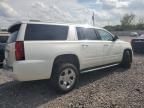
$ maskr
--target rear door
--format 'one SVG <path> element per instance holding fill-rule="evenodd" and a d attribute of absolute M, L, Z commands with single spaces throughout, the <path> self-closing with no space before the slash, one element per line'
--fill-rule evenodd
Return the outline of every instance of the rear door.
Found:
<path fill-rule="evenodd" d="M 52 70 L 53 63 L 56 56 L 66 53 L 67 48 L 66 50 L 65 48 L 67 44 L 65 42 L 67 39 L 69 27 L 64 25 L 43 24 L 38 24 L 30 23 L 32 24 L 27 24 L 27 26 L 25 34 L 24 42 L 25 58 L 26 61 L 29 62 L 28 64 L 30 68 L 26 70 L 28 71 L 27 72 L 32 74 L 34 77 L 34 79 L 45 79 L 50 78 Z"/>
<path fill-rule="evenodd" d="M 80 51 L 81 55 L 80 53 L 82 60 L 81 64 L 82 69 L 92 68 L 96 66 L 102 65 L 102 45 L 98 37 L 97 38 L 97 33 L 96 33 L 94 28 L 89 28 L 77 27 L 76 30 L 77 28 L 78 39 L 80 43 Z"/>
<path fill-rule="evenodd" d="M 59 44 L 63 42 L 67 39 L 68 32 L 68 28 L 69 30 L 68 26 L 56 25 L 40 24 L 28 24 L 27 27 L 24 40 L 26 41 L 24 42 L 25 48 L 25 55 L 27 60 L 44 60 L 48 62 L 50 58 L 48 57 L 53 56 L 55 56 L 56 55 L 57 57 L 57 54 L 53 55 L 51 55 L 50 51 L 54 49 L 51 48 L 56 47 L 58 49 L 57 47 L 61 47 L 58 45 L 62 45 L 64 44 Z M 59 50 L 61 50 L 60 48 Z"/>

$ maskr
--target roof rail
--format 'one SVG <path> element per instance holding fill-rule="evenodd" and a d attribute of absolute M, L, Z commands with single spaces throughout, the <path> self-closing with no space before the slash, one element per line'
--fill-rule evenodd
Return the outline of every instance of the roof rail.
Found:
<path fill-rule="evenodd" d="M 28 21 L 33 22 L 42 22 L 39 20 L 31 19 Z"/>
<path fill-rule="evenodd" d="M 28 21 L 33 22 L 40 22 L 49 23 L 53 23 L 66 24 L 76 24 L 78 23 L 70 22 L 63 22 L 55 21 L 45 20 L 41 21 L 43 20 L 38 20 L 32 19 Z"/>
<path fill-rule="evenodd" d="M 93 25 L 85 24 L 79 24 L 81 23 L 77 24 L 76 22 L 62 22 L 49 20 L 37 20 L 33 19 L 28 21 L 32 22 L 36 22 L 47 23 L 52 23 L 56 24 L 54 23 L 63 24 L 76 25 L 74 24 L 79 25 L 84 25 L 91 26 Z"/>

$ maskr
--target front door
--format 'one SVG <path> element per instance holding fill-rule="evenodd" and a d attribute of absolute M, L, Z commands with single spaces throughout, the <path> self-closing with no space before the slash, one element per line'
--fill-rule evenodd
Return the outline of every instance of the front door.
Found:
<path fill-rule="evenodd" d="M 112 34 L 107 31 L 103 30 L 99 30 L 101 29 L 97 30 L 99 35 L 101 39 L 101 43 L 103 44 L 103 63 L 105 64 L 109 64 L 119 62 L 121 58 L 121 52 L 122 48 L 121 50 L 121 44 L 120 46 L 119 40 L 113 41 L 113 37 L 114 38 Z"/>

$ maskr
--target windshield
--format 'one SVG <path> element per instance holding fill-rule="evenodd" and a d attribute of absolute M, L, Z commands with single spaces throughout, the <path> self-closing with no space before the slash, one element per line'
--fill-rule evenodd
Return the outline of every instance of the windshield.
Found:
<path fill-rule="evenodd" d="M 144 40 L 144 34 L 143 34 L 138 37 L 139 38 L 143 38 Z"/>
<path fill-rule="evenodd" d="M 144 34 L 139 37 L 144 38 Z"/>

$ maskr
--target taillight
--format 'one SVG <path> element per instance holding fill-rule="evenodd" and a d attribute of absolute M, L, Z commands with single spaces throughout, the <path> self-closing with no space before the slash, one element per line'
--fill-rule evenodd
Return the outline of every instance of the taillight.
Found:
<path fill-rule="evenodd" d="M 24 48 L 24 44 L 23 41 L 16 41 L 15 46 L 15 56 L 17 61 L 21 60 L 25 60 Z"/>

